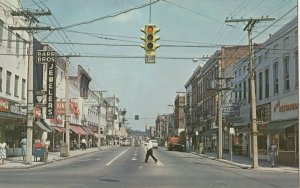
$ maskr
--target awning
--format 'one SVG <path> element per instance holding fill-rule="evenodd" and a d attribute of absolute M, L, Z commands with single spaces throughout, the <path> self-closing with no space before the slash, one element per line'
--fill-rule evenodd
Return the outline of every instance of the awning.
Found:
<path fill-rule="evenodd" d="M 70 130 L 76 134 L 83 135 L 87 135 L 87 133 L 79 126 L 70 125 Z"/>
<path fill-rule="evenodd" d="M 87 134 L 90 135 L 94 135 L 94 133 L 87 127 L 82 127 Z"/>
<path fill-rule="evenodd" d="M 298 124 L 298 120 L 294 120 L 296 119 L 292 120 L 278 121 L 269 122 L 267 129 L 267 131 L 271 133 L 278 132 L 285 132 L 285 129 L 292 126 L 296 124 Z"/>
<path fill-rule="evenodd" d="M 62 127 L 51 126 L 54 130 L 60 133 L 65 132 L 65 129 Z"/>
<path fill-rule="evenodd" d="M 50 126 L 42 119 L 40 119 L 40 122 L 48 129 L 52 132 L 53 131 L 55 130 Z"/>
<path fill-rule="evenodd" d="M 51 132 L 51 130 L 50 130 L 43 125 L 40 121 L 36 121 L 35 124 L 45 132 Z"/>

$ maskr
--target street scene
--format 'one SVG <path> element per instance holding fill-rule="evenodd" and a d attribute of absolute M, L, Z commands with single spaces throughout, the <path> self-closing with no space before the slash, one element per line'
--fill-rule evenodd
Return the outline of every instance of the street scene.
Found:
<path fill-rule="evenodd" d="M 299 165 L 299 131 L 298 0 L 230 0 L 226 1 L 194 0 L 84 0 L 80 1 L 64 0 L 0 0 L 0 187 L 71 187 L 181 187 L 276 187 L 291 188 L 300 186 Z"/>
<path fill-rule="evenodd" d="M 212 156 L 192 153 L 169 151 L 165 148 L 161 147 L 152 151 L 159 161 L 156 163 L 150 157 L 147 163 L 144 162 L 146 147 L 142 146 L 127 146 L 125 147 L 115 147 L 103 148 L 99 151 L 89 149 L 83 154 L 82 152 L 72 153 L 77 157 L 61 160 L 56 156 L 57 161 L 53 162 L 51 158 L 48 164 L 27 169 L 25 165 L 16 165 L 7 170 L 1 169 L 0 174 L 1 187 L 27 188 L 50 187 L 115 187 L 176 187 L 180 188 L 185 187 L 284 187 L 297 187 L 298 170 L 295 168 L 278 168 L 276 171 L 268 167 L 262 167 L 258 170 L 251 170 L 243 166 L 238 166 L 222 161 L 214 160 Z"/>

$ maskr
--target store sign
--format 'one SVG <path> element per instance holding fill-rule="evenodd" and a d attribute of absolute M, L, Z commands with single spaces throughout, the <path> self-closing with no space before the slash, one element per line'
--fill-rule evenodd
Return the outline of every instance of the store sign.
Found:
<path fill-rule="evenodd" d="M 59 101 L 57 101 L 56 104 L 56 115 L 65 115 L 66 106 L 65 102 Z M 69 110 L 70 114 L 74 114 L 77 117 L 79 117 L 80 113 L 78 106 L 78 103 L 70 101 L 69 102 Z"/>
<path fill-rule="evenodd" d="M 272 101 L 271 106 L 272 104 L 272 120 L 290 119 L 294 118 L 298 118 L 299 104 L 297 96 L 290 96 L 292 97 L 288 97 L 276 100 L 277 101 Z"/>
<path fill-rule="evenodd" d="M 49 62 L 47 68 L 47 91 L 46 106 L 47 110 L 46 111 L 46 118 L 49 119 L 53 119 L 55 116 L 55 99 L 56 93 L 55 70 L 55 62 Z"/>
<path fill-rule="evenodd" d="M 63 120 L 58 118 L 54 118 L 56 119 L 50 119 L 50 123 L 56 125 L 62 125 L 63 124 Z"/>
<path fill-rule="evenodd" d="M 21 107 L 20 103 L 19 103 L 16 101 L 11 100 L 6 98 L 0 97 L 0 112 L 7 112 L 16 114 L 25 115 L 26 115 L 26 110 L 25 110 L 22 108 Z"/>
<path fill-rule="evenodd" d="M 41 50 L 37 50 L 37 54 L 36 63 L 54 63 L 56 60 L 56 56 L 54 51 Z"/>
<path fill-rule="evenodd" d="M 9 112 L 9 99 L 4 98 L 0 98 L 0 112 Z"/>

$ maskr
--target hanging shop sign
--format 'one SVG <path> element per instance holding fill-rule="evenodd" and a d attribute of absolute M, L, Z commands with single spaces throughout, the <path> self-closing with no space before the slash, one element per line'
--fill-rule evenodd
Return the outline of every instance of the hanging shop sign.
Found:
<path fill-rule="evenodd" d="M 50 62 L 54 63 L 56 60 L 56 56 L 54 51 L 41 50 L 37 50 L 36 55 L 37 53 L 36 62 L 37 63 L 39 64 L 44 63 L 52 63 Z"/>
<path fill-rule="evenodd" d="M 46 117 L 47 119 L 51 119 L 55 118 L 55 98 L 56 94 L 55 69 L 55 62 L 49 62 L 47 68 L 47 91 L 46 106 L 47 110 L 46 111 Z"/>

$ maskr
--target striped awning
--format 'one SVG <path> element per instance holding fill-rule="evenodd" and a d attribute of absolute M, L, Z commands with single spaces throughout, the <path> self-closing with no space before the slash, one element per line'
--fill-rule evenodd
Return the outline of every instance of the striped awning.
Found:
<path fill-rule="evenodd" d="M 70 129 L 73 133 L 81 135 L 87 135 L 87 132 L 83 130 L 80 126 L 70 125 Z"/>

